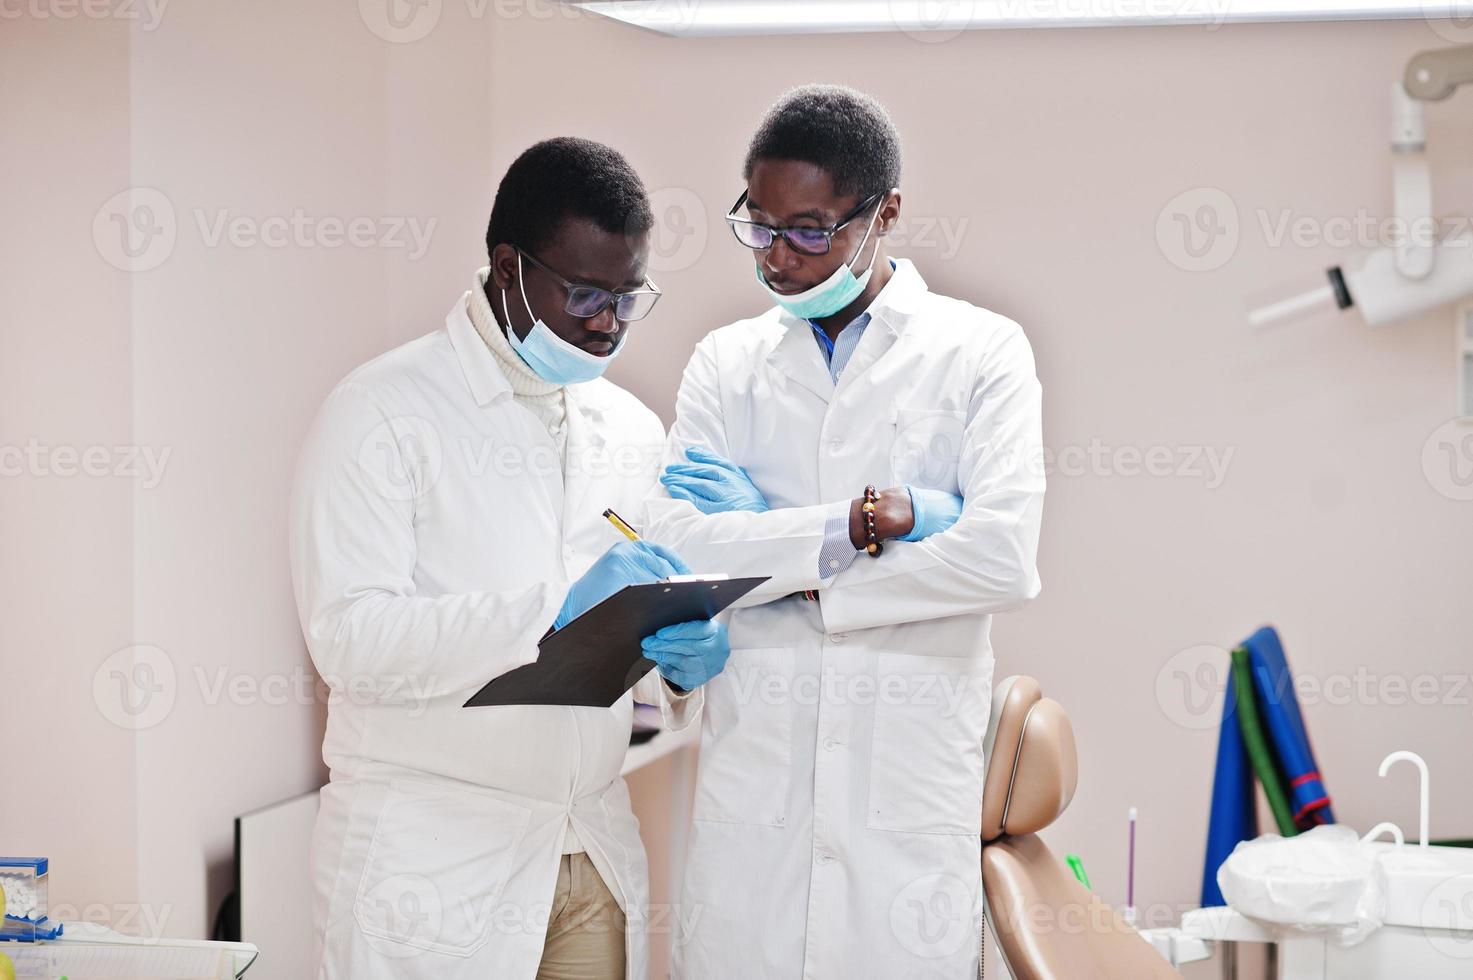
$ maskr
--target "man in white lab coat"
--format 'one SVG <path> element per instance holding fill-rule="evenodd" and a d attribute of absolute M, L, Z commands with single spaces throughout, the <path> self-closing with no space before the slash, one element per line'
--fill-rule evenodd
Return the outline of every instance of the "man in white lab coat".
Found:
<path fill-rule="evenodd" d="M 656 415 L 600 375 L 660 294 L 644 276 L 652 216 L 641 181 L 618 153 L 594 142 L 560 138 L 535 145 L 514 162 L 499 187 L 486 237 L 490 261 L 437 329 L 356 369 L 329 394 L 302 451 L 292 508 L 292 571 L 303 629 L 315 664 L 332 691 L 322 755 L 331 770 L 314 835 L 315 924 L 321 945 L 319 978 L 382 978 L 640 978 L 647 973 L 645 856 L 620 770 L 631 732 L 631 696 L 608 708 L 552 706 L 461 707 L 470 695 L 496 676 L 537 659 L 539 639 L 622 587 L 688 571 L 675 552 L 623 538 L 600 514 L 607 507 L 632 515 L 655 482 L 665 433 Z M 701 621 L 666 628 L 642 642 L 657 667 L 634 688 L 634 697 L 660 706 L 669 728 L 687 727 L 699 715 L 703 683 L 722 669 L 728 651 L 724 626 Z"/>
<path fill-rule="evenodd" d="M 1040 390 L 1029 345 L 1016 322 L 929 290 L 915 264 L 886 255 L 885 237 L 900 215 L 900 146 L 894 126 L 878 102 L 850 89 L 814 85 L 789 92 L 766 116 L 748 151 L 745 192 L 728 217 L 737 240 L 753 250 L 758 285 L 778 304 L 761 315 L 717 329 L 700 342 L 683 375 L 662 483 L 646 507 L 646 535 L 679 550 L 696 569 L 773 576 L 730 616 L 731 660 L 725 672 L 707 687 L 699 770 L 680 919 L 693 925 L 677 941 L 675 974 L 688 980 L 975 977 L 981 925 L 980 810 L 993 663 L 989 632 L 991 614 L 1018 607 L 1040 591 L 1035 562 L 1043 495 Z"/>

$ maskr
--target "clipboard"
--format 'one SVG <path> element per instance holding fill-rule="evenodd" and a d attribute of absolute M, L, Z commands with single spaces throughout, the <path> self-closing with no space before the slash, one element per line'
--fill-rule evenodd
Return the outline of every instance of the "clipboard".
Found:
<path fill-rule="evenodd" d="M 474 694 L 462 707 L 518 705 L 561 705 L 611 707 L 656 664 L 642 655 L 641 640 L 661 628 L 683 622 L 711 618 L 767 580 L 766 576 L 741 578 L 690 578 L 624 587 L 540 642 L 538 659 L 495 678 Z"/>

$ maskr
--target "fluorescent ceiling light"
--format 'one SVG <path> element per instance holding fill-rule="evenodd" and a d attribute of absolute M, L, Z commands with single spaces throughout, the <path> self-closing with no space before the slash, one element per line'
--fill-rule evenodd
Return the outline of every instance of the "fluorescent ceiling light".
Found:
<path fill-rule="evenodd" d="M 1466 0 L 1439 3 L 1434 0 L 576 0 L 571 5 L 641 28 L 677 36 L 704 36 L 895 31 L 912 32 L 952 32 L 969 29 L 1183 24 L 1194 25 L 1273 21 L 1447 18 L 1466 15 Z"/>

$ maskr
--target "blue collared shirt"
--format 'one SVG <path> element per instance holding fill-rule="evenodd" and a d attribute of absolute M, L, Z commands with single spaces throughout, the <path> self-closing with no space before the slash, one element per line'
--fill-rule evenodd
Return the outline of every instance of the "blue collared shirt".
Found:
<path fill-rule="evenodd" d="M 826 332 L 814 321 L 808 320 L 827 362 L 831 379 L 836 383 L 859 343 L 871 319 L 870 313 L 866 310 L 842 329 L 836 339 L 830 339 Z"/>

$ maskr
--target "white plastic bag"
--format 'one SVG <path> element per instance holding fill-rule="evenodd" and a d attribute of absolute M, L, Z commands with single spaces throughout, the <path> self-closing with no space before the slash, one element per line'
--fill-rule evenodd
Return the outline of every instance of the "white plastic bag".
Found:
<path fill-rule="evenodd" d="M 1240 843 L 1216 872 L 1219 888 L 1230 907 L 1281 934 L 1289 932 L 1326 934 L 1341 946 L 1356 945 L 1378 928 L 1384 921 L 1386 880 L 1375 850 L 1361 841 L 1353 829 L 1342 825 L 1323 825 L 1291 839 L 1271 834 Z"/>

